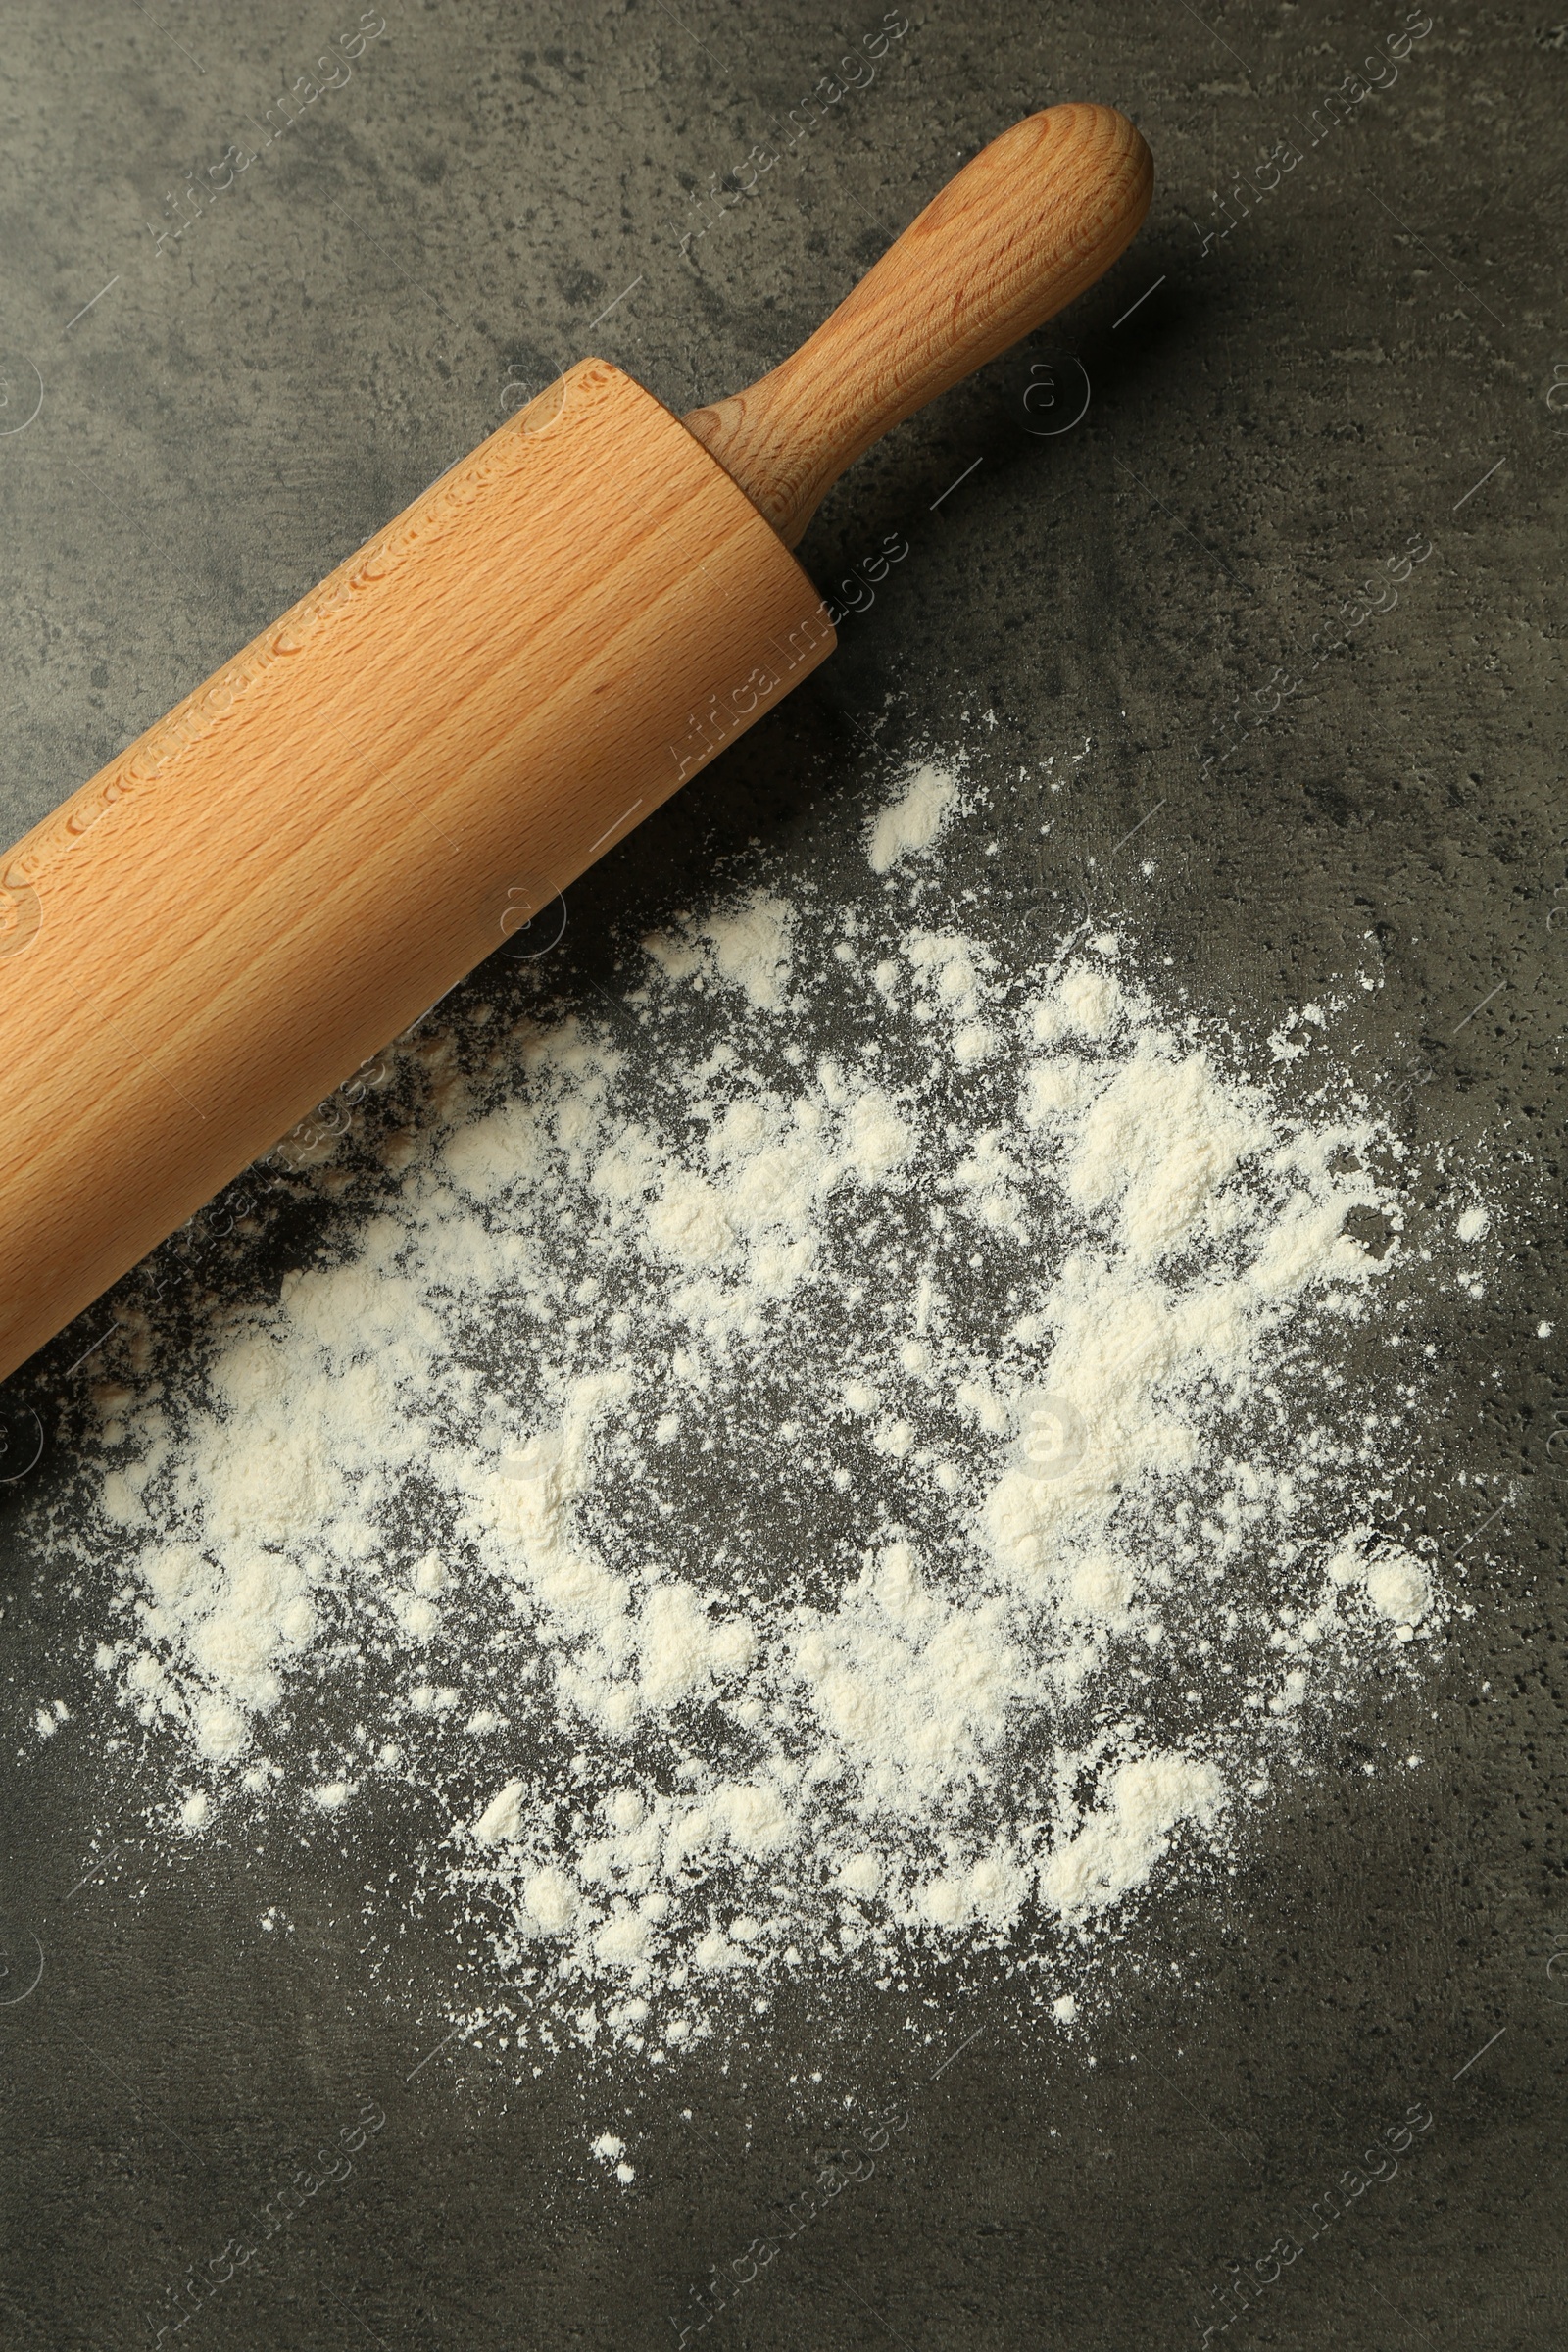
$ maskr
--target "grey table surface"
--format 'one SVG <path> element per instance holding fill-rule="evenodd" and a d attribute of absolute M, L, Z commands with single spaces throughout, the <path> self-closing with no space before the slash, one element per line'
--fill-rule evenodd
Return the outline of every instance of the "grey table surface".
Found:
<path fill-rule="evenodd" d="M 1346 1752 L 1271 1823 L 1235 1880 L 1171 1895 L 1158 1917 L 1182 1973 L 1122 1983 L 1085 2055 L 1009 2024 L 979 1966 L 933 1981 L 933 2034 L 963 2058 L 918 2090 L 899 2148 L 704 2333 L 749 2346 L 1200 2345 L 1228 2278 L 1245 2274 L 1389 2115 L 1425 2100 L 1431 2139 L 1228 2330 L 1277 2346 L 1546 2346 L 1563 2332 L 1564 1749 L 1561 1341 L 1535 1336 L 1559 1305 L 1563 990 L 1568 943 L 1557 694 L 1568 400 L 1568 29 L 1528 9 L 1064 0 L 1049 10 L 952 0 L 835 17 L 802 1 L 508 7 L 472 0 L 323 5 L 11 0 L 0 109 L 0 578 L 5 586 L 0 816 L 11 837 L 42 814 L 574 357 L 598 348 L 678 410 L 744 382 L 788 353 L 958 164 L 1022 112 L 1074 95 L 1121 105 L 1153 146 L 1159 188 L 1142 238 L 1080 307 L 886 442 L 828 499 L 801 553 L 824 584 L 891 529 L 911 554 L 825 668 L 573 894 L 578 942 L 686 903 L 716 852 L 755 837 L 830 881 L 867 755 L 955 740 L 982 710 L 1025 758 L 1091 748 L 1045 851 L 1007 860 L 1022 919 L 1109 906 L 1206 1002 L 1276 1014 L 1374 951 L 1386 983 L 1367 1018 L 1408 1132 L 1482 1152 L 1514 1210 L 1506 1267 L 1482 1303 L 1433 1314 L 1451 1404 L 1428 1430 L 1401 1509 L 1460 1561 L 1476 1533 L 1475 1472 L 1507 1503 L 1473 1551 L 1475 1615 L 1406 1715 L 1429 1768 L 1395 1785 Z M 579 2162 L 564 2079 L 516 2086 L 460 2041 L 430 2062 L 441 1955 L 414 1939 L 397 1982 L 367 1983 L 351 1863 L 209 1841 L 183 1866 L 92 1875 L 90 1855 L 121 1833 L 87 1742 L 25 1738 L 74 1622 L 24 1536 L 24 1485 L 0 1489 L 5 1819 L 0 2303 L 8 2346 L 151 2345 L 186 2265 L 203 2264 L 291 2154 L 368 2094 L 389 2119 L 367 2161 L 184 2334 L 231 2345 L 676 2346 L 696 2287 L 748 2244 L 832 2138 L 835 2080 L 911 2089 L 872 1992 L 829 2031 L 803 1997 L 704 2086 L 696 2130 L 633 2090 L 646 2164 L 635 2198 Z M 1280 715 L 1269 692 L 1368 572 L 1419 532 L 1438 559 Z M 877 71 L 800 136 L 763 189 L 685 247 L 704 197 L 885 25 Z M 5 1390 L 71 1426 L 70 1334 Z M 55 1436 L 24 1494 L 70 1494 L 70 1443 Z M 256 1919 L 282 1888 L 298 1928 L 285 1949 Z M 821 2092 L 788 2086 L 810 2050 Z M 1143 819 L 1148 860 L 1115 847 Z"/>

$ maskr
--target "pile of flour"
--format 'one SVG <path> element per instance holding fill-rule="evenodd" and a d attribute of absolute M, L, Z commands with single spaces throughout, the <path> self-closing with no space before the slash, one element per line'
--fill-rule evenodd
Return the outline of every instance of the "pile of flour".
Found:
<path fill-rule="evenodd" d="M 278 1813 L 347 1841 L 401 1784 L 439 1808 L 420 1865 L 461 1944 L 481 1949 L 484 1998 L 657 2051 L 699 2038 L 776 1972 L 855 1970 L 899 1983 L 930 1946 L 1056 1955 L 1152 1881 L 1235 1845 L 1243 1814 L 1309 1753 L 1316 1725 L 1369 1706 L 1368 1679 L 1439 1628 L 1447 1605 L 1421 1559 L 1371 1532 L 1368 1508 L 1397 1463 L 1409 1391 L 1346 1370 L 1398 1253 L 1400 1154 L 1348 1094 L 1288 1114 L 1264 1048 L 1156 998 L 1124 938 L 1078 933 L 1034 967 L 941 883 L 940 836 L 961 794 L 957 770 L 928 763 L 870 824 L 863 884 L 831 904 L 751 891 L 642 943 L 617 1002 L 524 963 L 522 1016 L 441 1012 L 403 1053 L 432 1090 L 422 1114 L 382 1122 L 360 1178 L 323 1166 L 301 1181 L 346 1184 L 329 1246 L 270 1296 L 208 1300 L 176 1372 L 143 1324 L 138 1371 L 104 1378 L 92 1559 L 113 1558 L 118 1598 L 96 1660 L 180 1836 L 235 1837 Z"/>

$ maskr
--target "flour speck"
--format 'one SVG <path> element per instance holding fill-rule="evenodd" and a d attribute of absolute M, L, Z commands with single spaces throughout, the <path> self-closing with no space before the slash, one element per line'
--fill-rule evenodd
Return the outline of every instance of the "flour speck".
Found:
<path fill-rule="evenodd" d="M 867 832 L 867 854 L 873 873 L 886 874 L 896 863 L 931 851 L 957 807 L 960 796 L 960 781 L 955 765 L 932 760 L 918 765 L 906 780 L 900 795 L 878 811 Z"/>

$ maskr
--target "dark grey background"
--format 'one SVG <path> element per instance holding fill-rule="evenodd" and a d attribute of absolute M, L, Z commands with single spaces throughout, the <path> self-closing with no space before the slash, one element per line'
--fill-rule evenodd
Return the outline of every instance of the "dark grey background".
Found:
<path fill-rule="evenodd" d="M 693 2341 L 769 2346 L 1200 2346 L 1233 2264 L 1253 2266 L 1391 2121 L 1424 2101 L 1433 2129 L 1231 2326 L 1228 2340 L 1295 2346 L 1543 2346 L 1561 2339 L 1565 1955 L 1561 1486 L 1568 1410 L 1558 1315 L 1567 900 L 1556 734 L 1568 330 L 1560 274 L 1568 176 L 1568 28 L 1512 7 L 1442 11 L 1386 86 L 1314 145 L 1312 109 L 1417 13 L 1388 6 L 920 5 L 876 68 L 684 259 L 696 205 L 883 17 L 656 0 L 581 9 L 386 1 L 386 32 L 174 240 L 168 194 L 263 140 L 265 111 L 360 14 L 354 7 L 11 0 L 0 175 L 3 826 L 28 825 L 502 419 L 509 403 L 589 349 L 618 360 L 677 410 L 740 385 L 791 350 L 947 175 L 1021 112 L 1070 96 L 1120 104 L 1152 141 L 1159 190 L 1137 245 L 1072 315 L 900 432 L 830 497 L 801 552 L 824 586 L 891 529 L 911 552 L 824 670 L 572 894 L 577 950 L 701 894 L 714 855 L 756 836 L 802 873 L 855 857 L 867 762 L 967 736 L 993 710 L 992 779 L 1091 747 L 1069 791 L 1040 805 L 1036 781 L 955 853 L 1030 926 L 1113 913 L 1211 1006 L 1254 1006 L 1259 1027 L 1362 964 L 1385 975 L 1347 1032 L 1414 1143 L 1455 1140 L 1508 1209 L 1486 1301 L 1425 1308 L 1438 1395 L 1392 1516 L 1437 1537 L 1475 1605 L 1439 1674 L 1348 1732 L 1227 1879 L 1164 1898 L 1106 1970 L 1088 2040 L 1043 2034 L 982 1966 L 933 1975 L 922 1997 L 781 2002 L 719 2072 L 644 2079 L 562 2065 L 519 2086 L 482 2045 L 446 2044 L 438 1929 L 371 1970 L 353 1861 L 288 1841 L 147 1848 L 91 1738 L 30 1736 L 37 1698 L 81 1688 L 89 1618 L 20 1517 L 73 1504 L 71 1432 L 91 1317 L 0 1394 L 13 1415 L 38 1404 L 51 1441 L 31 1479 L 0 1490 L 5 1733 L 3 2333 L 14 2346 L 151 2345 L 179 2286 L 368 2095 L 386 2110 L 383 2132 L 172 2343 L 672 2348 L 712 2265 L 733 2267 L 867 2110 L 903 2098 L 909 2127 Z M 1435 554 L 1269 723 L 1270 680 L 1336 641 L 1343 600 L 1418 532 Z M 1224 237 L 1219 196 L 1283 139 L 1301 157 Z M 585 2131 L 615 2125 L 635 2146 L 634 2192 L 585 2160 Z M 378 1825 L 382 1870 L 417 1824 Z"/>

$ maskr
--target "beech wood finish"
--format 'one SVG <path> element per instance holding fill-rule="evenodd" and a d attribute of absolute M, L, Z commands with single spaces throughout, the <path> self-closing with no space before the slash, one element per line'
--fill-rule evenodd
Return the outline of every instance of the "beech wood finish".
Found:
<path fill-rule="evenodd" d="M 24 1361 L 825 658 L 835 640 L 821 601 L 788 550 L 834 475 L 883 430 L 1069 301 L 1123 249 L 1149 201 L 1150 160 L 1138 133 L 1109 109 L 1063 106 L 1017 125 L 967 167 L 797 357 L 742 396 L 679 421 L 609 362 L 586 359 L 451 470 L 312 593 L 45 819 L 0 859 L 0 1378 Z"/>
<path fill-rule="evenodd" d="M 1110 107 L 1068 103 L 1029 117 L 993 141 L 933 200 L 817 331 L 791 357 L 740 394 L 687 415 L 686 421 L 791 547 L 797 545 L 823 496 L 848 466 L 897 423 L 1045 322 L 1103 273 L 1131 240 L 1147 212 L 1152 189 L 1152 158 L 1138 129 Z"/>

